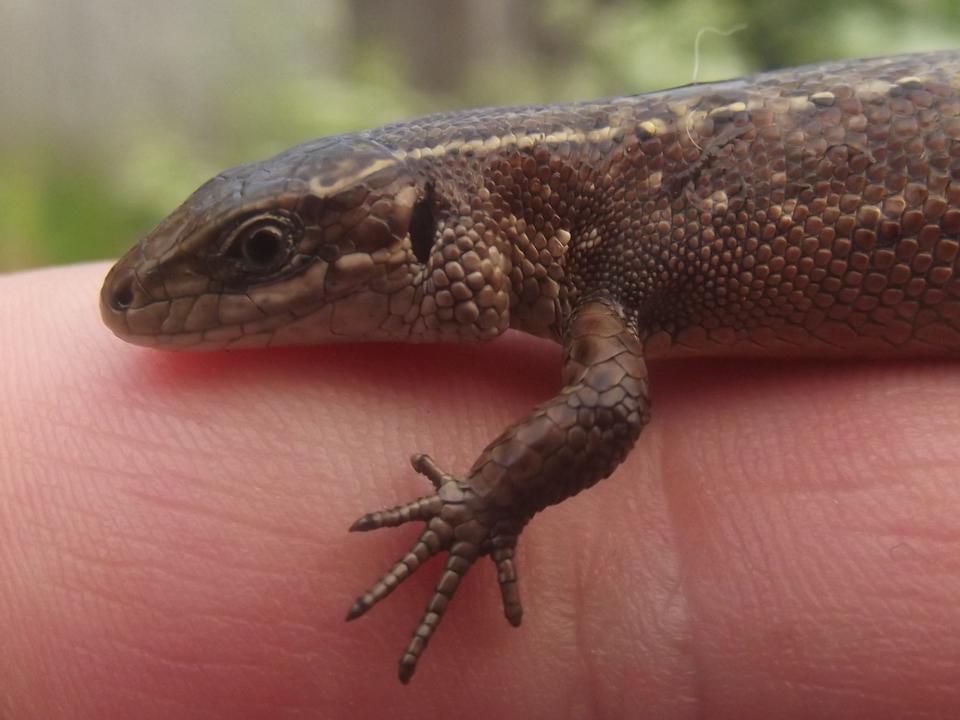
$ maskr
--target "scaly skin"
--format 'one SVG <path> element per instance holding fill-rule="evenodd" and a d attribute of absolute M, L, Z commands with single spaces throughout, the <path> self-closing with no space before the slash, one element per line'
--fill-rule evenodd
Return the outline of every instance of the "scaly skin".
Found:
<path fill-rule="evenodd" d="M 445 571 L 400 664 L 400 678 L 408 681 L 452 594 L 475 559 L 486 554 L 496 563 L 506 617 L 515 626 L 522 616 L 513 555 L 520 532 L 533 515 L 608 476 L 626 455 L 649 417 L 645 356 L 716 353 L 799 355 L 950 354 L 960 349 L 960 53 L 951 52 L 832 64 L 773 72 L 735 81 L 580 104 L 474 111 L 433 117 L 303 144 L 269 160 L 229 170 L 206 184 L 117 263 L 104 283 L 100 304 L 105 323 L 126 341 L 172 349 L 207 350 L 365 340 L 488 340 L 512 326 L 565 344 L 564 390 L 493 440 L 463 477 L 445 473 L 427 455 L 414 456 L 413 467 L 431 480 L 436 491 L 409 504 L 363 516 L 351 529 L 368 530 L 418 520 L 427 524 L 419 540 L 349 611 L 348 620 L 365 613 L 435 553 L 447 552 Z"/>

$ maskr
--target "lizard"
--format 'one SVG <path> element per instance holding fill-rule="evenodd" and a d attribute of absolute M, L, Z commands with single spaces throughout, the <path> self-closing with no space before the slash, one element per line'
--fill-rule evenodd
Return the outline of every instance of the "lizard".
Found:
<path fill-rule="evenodd" d="M 361 617 L 436 554 L 447 556 L 433 594 L 399 662 L 399 678 L 407 683 L 466 572 L 484 555 L 494 562 L 506 620 L 518 627 L 522 614 L 515 557 L 520 534 L 534 515 L 611 475 L 650 420 L 647 359 L 696 355 L 826 356 L 957 355 L 960 338 L 960 50 L 828 63 L 766 72 L 734 80 L 586 102 L 445 113 L 307 142 L 265 160 L 229 169 L 204 184 L 116 263 L 101 287 L 101 316 L 113 333 L 132 343 L 172 350 L 214 350 L 363 341 L 486 341 L 512 328 L 563 344 L 562 390 L 494 438 L 465 473 L 451 473 L 426 454 L 413 454 L 412 467 L 431 481 L 433 491 L 406 504 L 365 514 L 350 529 L 358 532 L 422 521 L 424 529 L 412 547 L 353 603 L 346 619 Z"/>

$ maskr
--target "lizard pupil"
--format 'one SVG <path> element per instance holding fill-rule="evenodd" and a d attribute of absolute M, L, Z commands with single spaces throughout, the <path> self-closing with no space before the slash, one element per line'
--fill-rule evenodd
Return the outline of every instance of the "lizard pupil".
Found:
<path fill-rule="evenodd" d="M 269 226 L 256 229 L 243 240 L 243 255 L 249 264 L 255 267 L 260 268 L 272 266 L 282 253 L 284 247 L 282 230 L 275 227 Z"/>

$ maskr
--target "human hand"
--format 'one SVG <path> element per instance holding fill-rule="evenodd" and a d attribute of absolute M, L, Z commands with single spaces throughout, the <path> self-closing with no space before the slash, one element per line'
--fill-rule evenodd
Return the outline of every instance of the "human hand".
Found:
<path fill-rule="evenodd" d="M 518 567 L 526 616 L 519 631 L 505 623 L 491 562 L 478 562 L 468 575 L 409 688 L 396 682 L 396 662 L 436 581 L 440 564 L 431 563 L 364 619 L 347 626 L 342 618 L 355 597 L 409 546 L 417 527 L 352 536 L 345 529 L 366 510 L 408 500 L 430 489 L 406 462 L 412 452 L 428 452 L 450 470 L 466 469 L 491 437 L 559 387 L 557 348 L 514 334 L 484 346 L 357 346 L 183 355 L 130 347 L 112 337 L 96 316 L 97 290 L 107 267 L 97 264 L 0 277 L 0 638 L 0 718 L 418 717 L 871 718 L 956 716 L 960 710 L 960 365 L 951 362 L 789 363 L 708 360 L 657 365 L 652 368 L 653 420 L 625 464 L 597 487 L 537 516 L 520 538 Z"/>

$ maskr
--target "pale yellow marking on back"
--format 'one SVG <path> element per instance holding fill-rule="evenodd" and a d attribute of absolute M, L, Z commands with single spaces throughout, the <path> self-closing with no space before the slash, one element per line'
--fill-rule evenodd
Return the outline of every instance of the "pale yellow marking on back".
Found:
<path fill-rule="evenodd" d="M 610 111 L 610 125 L 586 131 L 569 128 L 549 134 L 542 132 L 517 133 L 513 132 L 468 140 L 457 138 L 431 146 L 424 146 L 407 149 L 391 149 L 392 157 L 379 159 L 364 167 L 341 177 L 329 185 L 325 185 L 315 178 L 310 183 L 311 192 L 320 197 L 327 197 L 352 186 L 378 171 L 409 159 L 439 158 L 453 153 L 468 152 L 476 156 L 483 156 L 498 151 L 512 148 L 531 149 L 540 143 L 561 144 L 567 143 L 576 144 L 603 142 L 616 138 L 623 130 L 623 125 L 631 118 L 634 110 L 631 105 Z M 637 124 L 637 128 L 651 137 L 664 132 L 669 126 L 663 118 L 654 117 Z"/>
<path fill-rule="evenodd" d="M 743 112 L 747 109 L 747 105 L 741 101 L 737 101 L 727 105 L 719 106 L 709 110 L 708 115 L 712 117 L 732 115 L 736 113 Z"/>
<path fill-rule="evenodd" d="M 646 188 L 652 193 L 657 193 L 661 190 L 663 176 L 662 171 L 658 170 L 650 174 L 646 179 Z"/>
<path fill-rule="evenodd" d="M 438 158 L 456 152 L 470 152 L 477 156 L 483 156 L 496 151 L 510 148 L 529 149 L 541 143 L 560 144 L 567 143 L 576 144 L 602 142 L 612 138 L 623 129 L 619 125 L 614 124 L 588 131 L 568 129 L 548 134 L 540 132 L 518 134 L 513 133 L 470 140 L 457 139 L 430 147 L 422 147 L 405 150 L 401 149 L 393 151 L 398 160 L 432 158 Z M 639 125 L 649 133 L 654 135 L 657 131 L 657 126 L 650 120 Z M 660 126 L 664 126 L 663 121 L 657 120 Z"/>
<path fill-rule="evenodd" d="M 329 197 L 342 190 L 352 187 L 365 178 L 381 170 L 396 165 L 401 159 L 394 157 L 379 159 L 351 174 L 338 178 L 332 185 L 324 185 L 319 178 L 311 179 L 309 186 L 311 194 L 320 197 Z"/>
<path fill-rule="evenodd" d="M 823 107 L 832 106 L 835 101 L 835 96 L 832 92 L 826 91 L 820 91 L 809 96 L 810 101 L 819 106 Z"/>
<path fill-rule="evenodd" d="M 652 121 L 648 120 L 640 123 L 638 127 L 647 133 L 648 135 L 653 136 L 658 133 L 658 126 Z"/>
<path fill-rule="evenodd" d="M 907 89 L 920 89 L 923 85 L 923 81 L 920 77 L 914 76 L 907 76 L 896 79 L 895 83 Z"/>

